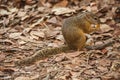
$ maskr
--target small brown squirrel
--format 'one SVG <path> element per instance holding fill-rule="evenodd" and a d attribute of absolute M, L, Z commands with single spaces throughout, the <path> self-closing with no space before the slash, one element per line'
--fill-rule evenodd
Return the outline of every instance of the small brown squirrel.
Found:
<path fill-rule="evenodd" d="M 88 34 L 99 29 L 100 27 L 100 25 L 98 17 L 94 14 L 90 12 L 84 12 L 80 14 L 79 14 L 76 16 L 65 19 L 63 23 L 62 29 L 62 33 L 65 40 L 67 44 L 68 45 L 64 45 L 60 47 L 52 48 L 43 49 L 38 51 L 33 55 L 32 56 L 22 60 L 15 62 L 17 65 L 23 65 L 21 64 L 28 65 L 37 61 L 41 59 L 49 56 L 50 55 L 56 54 L 67 51 L 72 49 L 75 50 L 80 50 L 85 46 L 86 42 L 86 38 L 85 34 Z"/>
<path fill-rule="evenodd" d="M 71 17 L 69 18 L 64 21 L 62 29 L 62 33 L 67 44 L 70 48 L 80 50 L 85 46 L 86 42 L 86 38 L 85 34 L 88 34 L 99 29 L 100 27 L 100 22 L 97 16 L 94 14 L 90 12 L 84 12 L 84 13 L 77 15 L 79 16 Z"/>

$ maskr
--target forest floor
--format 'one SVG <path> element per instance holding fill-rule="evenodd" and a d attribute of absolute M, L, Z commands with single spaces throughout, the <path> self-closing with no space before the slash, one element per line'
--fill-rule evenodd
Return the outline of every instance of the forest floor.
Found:
<path fill-rule="evenodd" d="M 120 1 L 118 0 L 37 0 L 0 0 L 0 80 L 120 80 L 120 5 Z M 101 31 L 97 31 L 93 33 L 90 34 L 94 40 L 94 43 L 90 45 L 94 45 L 103 44 L 105 43 L 109 40 L 111 39 L 115 42 L 101 49 L 94 50 L 90 50 L 84 49 L 81 51 L 76 51 L 57 54 L 38 61 L 35 63 L 29 66 L 25 65 L 18 66 L 13 63 L 16 61 L 21 60 L 32 55 L 38 50 L 40 50 L 49 47 L 59 47 L 60 45 L 64 45 L 64 40 L 61 31 L 62 22 L 64 19 L 75 15 L 82 11 L 86 11 L 84 10 L 92 11 L 90 12 L 96 13 L 102 23 L 101 26 Z"/>

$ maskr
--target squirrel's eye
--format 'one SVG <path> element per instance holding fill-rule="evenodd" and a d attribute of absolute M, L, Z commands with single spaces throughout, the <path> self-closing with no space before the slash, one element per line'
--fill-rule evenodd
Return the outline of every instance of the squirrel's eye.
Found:
<path fill-rule="evenodd" d="M 96 16 L 94 19 L 97 20 Z"/>

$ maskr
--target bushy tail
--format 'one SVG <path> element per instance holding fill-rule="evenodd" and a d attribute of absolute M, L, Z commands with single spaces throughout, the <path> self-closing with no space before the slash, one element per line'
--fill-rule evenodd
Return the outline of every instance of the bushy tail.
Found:
<path fill-rule="evenodd" d="M 34 54 L 31 56 L 25 59 L 18 61 L 15 62 L 16 65 L 29 65 L 37 61 L 50 56 L 51 55 L 59 54 L 59 53 L 68 51 L 69 50 L 71 49 L 66 45 L 64 45 L 60 47 L 50 48 L 39 50 Z"/>

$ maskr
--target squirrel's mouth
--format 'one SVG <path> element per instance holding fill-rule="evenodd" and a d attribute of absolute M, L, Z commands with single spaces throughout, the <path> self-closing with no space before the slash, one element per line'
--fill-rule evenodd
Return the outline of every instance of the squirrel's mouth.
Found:
<path fill-rule="evenodd" d="M 91 28 L 95 30 L 100 30 L 100 24 L 91 24 Z"/>
<path fill-rule="evenodd" d="M 91 28 L 97 28 L 97 24 L 91 24 Z"/>

